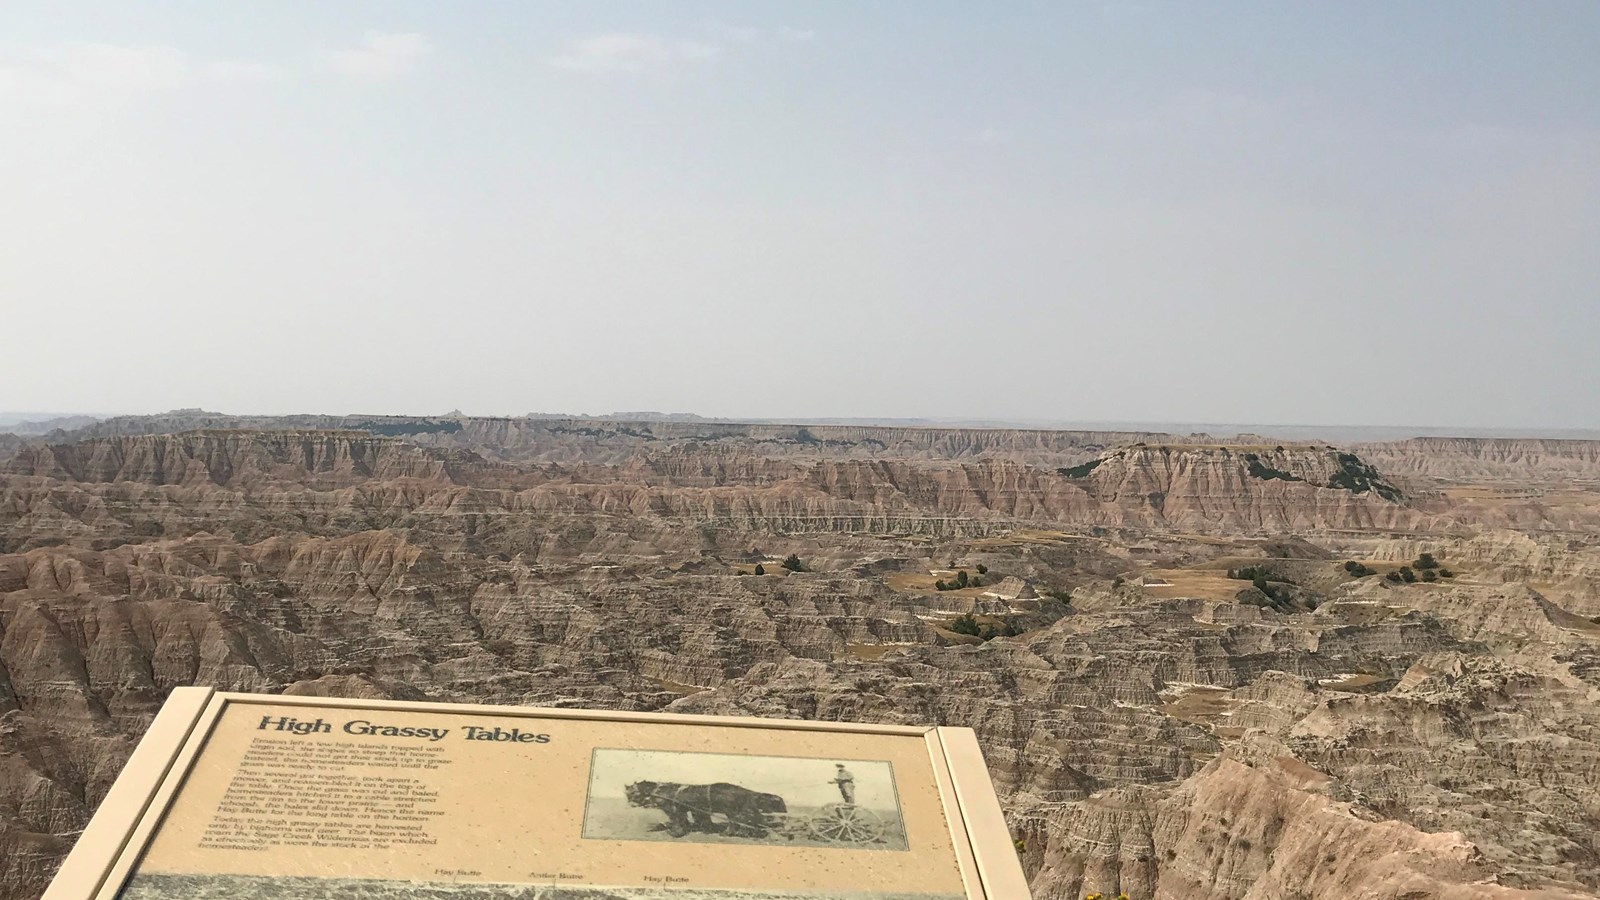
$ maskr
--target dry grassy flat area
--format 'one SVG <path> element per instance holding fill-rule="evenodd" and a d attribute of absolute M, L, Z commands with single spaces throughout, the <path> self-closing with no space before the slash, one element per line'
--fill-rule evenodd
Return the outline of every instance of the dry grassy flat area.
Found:
<path fill-rule="evenodd" d="M 978 645 L 985 643 L 983 639 L 977 636 L 954 632 L 933 623 L 928 623 L 933 626 L 937 634 L 946 641 L 953 644 Z"/>
<path fill-rule="evenodd" d="M 982 577 L 985 581 L 984 585 L 940 592 L 935 587 L 935 581 L 953 579 L 953 569 L 950 574 L 943 574 L 945 570 L 939 570 L 941 574 L 896 572 L 884 575 L 884 583 L 891 589 L 905 593 L 938 593 L 942 595 L 961 597 L 981 597 L 985 591 L 990 589 L 989 576 L 976 576 L 975 570 L 968 569 L 969 577 Z M 1001 579 L 997 577 L 992 580 L 996 583 Z"/>
<path fill-rule="evenodd" d="M 1241 543 L 1238 539 L 1222 536 L 1179 532 L 1175 532 L 1170 535 L 1171 541 L 1214 546 L 1233 546 Z"/>
<path fill-rule="evenodd" d="M 1167 585 L 1144 586 L 1144 590 L 1148 596 L 1162 599 L 1195 598 L 1225 601 L 1232 601 L 1240 590 L 1248 586 L 1248 582 L 1228 578 L 1225 569 L 1155 569 L 1147 572 L 1148 575 L 1161 578 L 1171 583 Z"/>
<path fill-rule="evenodd" d="M 1221 688 L 1199 686 L 1191 689 L 1172 701 L 1163 705 L 1162 710 L 1166 714 L 1178 719 L 1196 724 L 1210 724 L 1229 708 L 1228 690 Z"/>
<path fill-rule="evenodd" d="M 1062 545 L 1075 541 L 1100 541 L 1096 538 L 1062 531 L 1035 529 L 1020 529 L 1003 535 L 981 538 L 971 542 L 974 549 L 994 549 L 1032 544 Z"/>
<path fill-rule="evenodd" d="M 1383 676 L 1358 673 L 1320 680 L 1319 684 L 1326 690 L 1349 692 L 1360 692 L 1367 688 L 1390 681 L 1391 680 Z"/>

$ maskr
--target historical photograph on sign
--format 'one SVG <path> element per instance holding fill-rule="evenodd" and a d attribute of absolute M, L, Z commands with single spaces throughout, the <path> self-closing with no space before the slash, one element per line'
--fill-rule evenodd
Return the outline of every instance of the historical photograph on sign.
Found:
<path fill-rule="evenodd" d="M 570 715 L 471 708 L 459 714 L 433 705 L 250 697 L 229 700 L 191 731 L 199 752 L 182 773 L 131 873 L 118 887 L 120 900 L 931 900 L 962 900 L 970 895 L 930 740 L 926 730 L 855 730 L 643 719 L 605 713 Z"/>
<path fill-rule="evenodd" d="M 706 843 L 745 843 L 905 851 L 908 845 L 891 763 L 886 761 L 606 749 L 593 752 L 582 837 L 591 839 L 676 841 Z"/>

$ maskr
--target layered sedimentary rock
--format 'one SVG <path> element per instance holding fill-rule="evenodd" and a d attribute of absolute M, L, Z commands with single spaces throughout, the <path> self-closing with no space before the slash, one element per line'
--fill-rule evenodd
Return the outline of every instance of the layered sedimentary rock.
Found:
<path fill-rule="evenodd" d="M 1423 476 L 1450 482 L 1485 481 L 1524 483 L 1557 480 L 1600 481 L 1600 441 L 1576 440 L 1464 438 L 1417 438 L 1405 441 L 1359 445 L 1354 451 L 1390 473 L 1399 476 Z"/>
<path fill-rule="evenodd" d="M 209 432 L 105 438 L 25 449 L 3 467 L 14 478 L 7 482 L 24 516 L 36 513 L 37 495 L 63 483 L 227 488 L 221 508 L 285 503 L 270 494 L 273 483 L 286 481 L 326 493 L 309 498 L 317 512 L 358 500 L 364 513 L 375 499 L 389 515 L 446 510 L 461 514 L 658 517 L 746 530 L 981 534 L 1026 523 L 1257 533 L 1366 529 L 1414 530 L 1431 519 L 1356 457 L 1326 450 L 1244 451 L 1134 447 L 1054 471 L 1005 460 L 932 464 L 898 460 L 777 460 L 714 448 L 680 448 L 642 453 L 615 467 L 589 463 L 517 467 L 490 463 L 474 452 L 430 450 L 360 432 Z M 87 489 L 41 512 L 164 505 L 167 495 Z M 240 527 L 262 514 L 250 511 Z"/>
<path fill-rule="evenodd" d="M 499 418 L 492 417 L 302 416 L 268 417 L 234 416 L 196 411 L 179 411 L 165 415 L 116 417 L 71 430 L 52 432 L 52 439 L 72 441 L 104 437 L 173 433 L 209 429 L 242 430 L 362 430 L 376 435 L 401 436 L 423 445 L 480 448 L 499 458 L 527 462 L 595 462 L 614 464 L 644 450 L 685 446 L 728 446 L 761 457 L 866 458 L 933 460 L 1000 458 L 1046 466 L 1074 463 L 1114 446 L 1169 438 L 1165 434 L 1137 431 L 1061 431 L 1057 430 L 673 422 L 547 417 Z"/>
<path fill-rule="evenodd" d="M 475 454 L 430 451 L 392 439 L 376 438 L 364 432 L 334 431 L 205 431 L 126 437 L 109 437 L 68 444 L 54 444 L 25 448 L 4 465 L 7 474 L 40 476 L 75 482 L 133 482 L 155 485 L 247 485 L 280 480 L 311 487 L 360 481 L 411 478 L 459 482 L 461 467 L 485 465 Z"/>
<path fill-rule="evenodd" d="M 1390 458 L 1411 451 L 1179 443 L 1154 435 L 461 418 L 307 417 L 270 421 L 191 414 L 98 422 L 91 437 L 21 445 L 0 476 L 0 898 L 35 897 L 169 690 L 184 683 L 273 692 L 967 725 L 978 732 L 1039 900 L 1121 889 L 1142 898 L 1592 896 L 1600 885 L 1600 606 L 1594 587 L 1600 534 L 1545 500 L 1540 514 L 1482 503 L 1472 491 L 1507 470 Z M 1457 570 L 1432 585 L 1384 578 L 1425 551 Z M 1023 581 L 1038 595 L 1001 600 L 985 593 Z M 977 614 L 982 635 L 949 630 L 962 612 Z M 800 573 L 777 565 L 792 552 L 804 560 Z M 970 587 L 937 590 L 959 570 Z"/>

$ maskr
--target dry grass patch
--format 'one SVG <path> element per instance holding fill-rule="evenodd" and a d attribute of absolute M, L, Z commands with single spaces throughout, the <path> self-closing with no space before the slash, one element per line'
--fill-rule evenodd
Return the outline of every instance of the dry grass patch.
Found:
<path fill-rule="evenodd" d="M 1227 578 L 1226 569 L 1154 569 L 1145 574 L 1167 580 L 1170 584 L 1143 586 L 1146 596 L 1161 599 L 1194 598 L 1224 601 L 1232 601 L 1239 592 L 1248 586 L 1249 582 Z"/>
<path fill-rule="evenodd" d="M 930 574 L 899 572 L 885 575 L 883 580 L 886 586 L 903 593 L 936 593 L 943 596 L 967 597 L 971 598 L 980 597 L 993 586 L 987 583 L 989 576 L 977 576 L 969 569 L 969 577 L 983 577 L 986 583 L 980 586 L 939 591 L 935 587 L 935 582 L 943 580 L 948 582 L 952 577 L 943 570 Z M 995 584 L 1000 580 L 996 577 Z"/>
<path fill-rule="evenodd" d="M 884 576 L 883 581 L 891 589 L 902 592 L 920 593 L 931 592 L 935 591 L 934 584 L 937 579 L 935 575 L 910 572 L 894 572 Z"/>
<path fill-rule="evenodd" d="M 1020 529 L 1005 535 L 981 538 L 972 542 L 972 547 L 987 549 L 1010 547 L 1032 544 L 1062 545 L 1075 541 L 1093 541 L 1098 539 L 1061 531 L 1037 529 Z"/>
<path fill-rule="evenodd" d="M 938 625 L 933 625 L 935 632 L 948 643 L 967 645 L 981 645 L 985 642 L 981 637 L 954 632 Z"/>
<path fill-rule="evenodd" d="M 1391 681 L 1383 676 L 1363 673 L 1355 673 L 1319 680 L 1319 685 L 1325 690 L 1345 692 L 1363 692 L 1368 688 Z"/>
<path fill-rule="evenodd" d="M 1160 707 L 1163 713 L 1179 720 L 1203 726 L 1213 726 L 1226 718 L 1222 715 L 1232 706 L 1228 689 L 1204 686 L 1196 686 L 1185 690 L 1182 694 Z"/>
<path fill-rule="evenodd" d="M 1172 539 L 1170 542 L 1192 543 L 1210 546 L 1232 546 L 1240 543 L 1238 538 L 1209 535 L 1176 532 L 1166 536 Z"/>

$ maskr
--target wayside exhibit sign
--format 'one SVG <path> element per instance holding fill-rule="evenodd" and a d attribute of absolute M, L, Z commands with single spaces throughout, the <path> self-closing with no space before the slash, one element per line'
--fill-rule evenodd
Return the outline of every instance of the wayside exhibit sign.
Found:
<path fill-rule="evenodd" d="M 972 731 L 964 729 L 254 695 L 182 687 L 173 693 L 45 895 L 45 900 L 242 900 L 289 896 L 311 900 L 387 898 L 558 900 L 1025 900 L 1029 893 Z"/>

